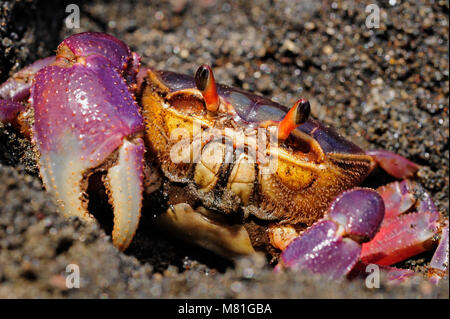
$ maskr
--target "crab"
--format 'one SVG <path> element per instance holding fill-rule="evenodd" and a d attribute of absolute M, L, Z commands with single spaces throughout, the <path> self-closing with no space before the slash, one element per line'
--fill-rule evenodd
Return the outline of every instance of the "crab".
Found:
<path fill-rule="evenodd" d="M 164 201 L 163 209 L 155 216 L 154 225 L 230 259 L 264 250 L 279 261 L 276 269 L 287 268 L 312 271 L 334 279 L 353 276 L 362 265 L 375 263 L 399 277 L 408 277 L 410 272 L 389 266 L 425 251 L 437 248 L 430 265 L 430 277 L 439 279 L 448 271 L 448 220 L 441 216 L 427 193 L 412 179 L 420 167 L 406 158 L 384 150 L 365 151 L 310 116 L 311 104 L 301 98 L 290 109 L 263 97 L 224 85 L 216 84 L 212 69 L 207 65 L 200 66 L 194 77 L 140 66 L 140 57 L 123 42 L 108 34 L 88 32 L 70 36 L 58 46 L 56 56 L 40 60 L 15 74 L 0 86 L 0 121 L 12 123 L 31 139 L 39 159 L 39 171 L 45 188 L 55 200 L 64 215 L 77 217 L 87 222 L 95 222 L 88 210 L 87 188 L 91 174 L 101 173 L 114 214 L 112 242 L 120 250 L 125 250 L 130 244 L 138 227 L 144 197 L 156 194 Z M 375 190 L 359 187 L 377 165 L 399 180 Z"/>

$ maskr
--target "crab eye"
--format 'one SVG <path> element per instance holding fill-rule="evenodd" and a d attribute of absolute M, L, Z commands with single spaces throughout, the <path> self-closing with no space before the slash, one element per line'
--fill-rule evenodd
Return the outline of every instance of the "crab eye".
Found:
<path fill-rule="evenodd" d="M 195 81 L 197 89 L 200 91 L 205 101 L 206 106 L 207 110 L 213 113 L 217 112 L 219 105 L 219 99 L 215 82 L 214 76 L 211 68 L 207 65 L 201 65 L 198 69 L 195 75 Z"/>
<path fill-rule="evenodd" d="M 198 89 L 198 90 L 203 91 L 206 89 L 208 82 L 208 81 L 210 74 L 208 67 L 205 65 L 203 65 L 199 67 L 195 75 L 195 82 Z"/>
<path fill-rule="evenodd" d="M 305 99 L 299 99 L 294 105 L 285 116 L 278 125 L 278 137 L 281 141 L 287 139 L 290 134 L 295 128 L 304 123 L 308 120 L 310 113 L 311 109 L 309 101 Z"/>
<path fill-rule="evenodd" d="M 296 107 L 295 118 L 295 123 L 296 125 L 300 125 L 307 121 L 308 118 L 310 114 L 311 109 L 309 101 L 305 99 L 300 99 L 297 103 Z"/>

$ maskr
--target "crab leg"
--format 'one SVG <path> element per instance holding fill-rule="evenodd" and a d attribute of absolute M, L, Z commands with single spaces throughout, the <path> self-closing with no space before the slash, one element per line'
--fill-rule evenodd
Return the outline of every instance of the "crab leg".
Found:
<path fill-rule="evenodd" d="M 443 228 L 441 236 L 440 242 L 436 250 L 430 263 L 430 268 L 431 276 L 436 282 L 445 275 L 448 270 L 449 264 L 449 231 L 448 220 Z"/>
<path fill-rule="evenodd" d="M 0 98 L 7 100 L 22 101 L 26 100 L 29 96 L 32 84 L 32 80 L 35 74 L 41 69 L 49 65 L 55 61 L 56 56 L 51 56 L 46 58 L 38 60 L 32 64 L 23 69 L 16 73 L 4 83 L 0 85 Z"/>
<path fill-rule="evenodd" d="M 438 230 L 438 224 L 437 219 L 439 216 L 432 212 L 425 212 L 421 213 L 412 213 L 385 220 L 380 230 L 371 242 L 364 244 L 361 255 L 362 260 L 368 263 L 374 263 L 382 265 L 392 265 L 413 256 L 431 249 L 434 245 L 434 237 Z"/>
<path fill-rule="evenodd" d="M 385 204 L 385 220 L 402 214 L 406 212 L 416 203 L 416 199 L 413 193 L 411 181 L 404 180 L 406 181 L 391 183 L 387 185 L 379 187 L 377 190 L 384 200 Z"/>
<path fill-rule="evenodd" d="M 361 243 L 371 239 L 378 230 L 384 216 L 384 201 L 378 193 L 370 189 L 356 188 L 339 195 L 332 204 L 328 213 L 322 220 L 314 224 L 288 245 L 281 255 L 281 265 L 298 270 L 308 270 L 314 273 L 322 274 L 330 279 L 338 279 L 349 273 L 358 262 L 361 250 Z"/>
<path fill-rule="evenodd" d="M 6 100 L 0 99 L 0 122 L 6 123 L 7 122 L 13 122 L 16 120 L 17 116 L 19 113 L 24 111 L 26 107 L 22 104 L 18 102 L 11 100 Z"/>
<path fill-rule="evenodd" d="M 414 176 L 420 167 L 420 166 L 409 160 L 395 153 L 384 150 L 370 150 L 365 152 L 366 154 L 372 156 L 372 157 L 376 163 L 392 176 L 398 179 L 406 179 Z"/>
<path fill-rule="evenodd" d="M 435 240 L 434 238 L 439 231 L 439 221 L 440 215 L 427 193 L 423 199 L 417 202 L 413 195 L 413 188 L 418 186 L 409 181 L 402 182 L 394 182 L 380 188 L 379 192 L 386 204 L 387 209 L 387 213 L 379 232 L 375 236 L 372 241 L 364 244 L 361 255 L 362 260 L 367 263 L 374 263 L 382 265 L 391 265 L 428 250 L 435 246 Z M 414 212 L 406 213 L 414 209 L 415 208 Z"/>
<path fill-rule="evenodd" d="M 318 222 L 309 228 L 297 238 L 292 241 L 282 253 L 281 265 L 298 270 L 307 270 L 325 275 L 332 280 L 346 275 L 350 277 L 364 273 L 363 269 L 369 264 L 373 263 L 379 265 L 384 270 L 388 272 L 388 278 L 398 282 L 414 275 L 412 271 L 390 267 L 391 265 L 428 250 L 436 245 L 436 236 L 441 228 L 439 223 L 440 215 L 428 194 L 424 193 L 422 199 L 418 201 L 413 195 L 414 189 L 419 186 L 409 181 L 390 183 L 378 189 L 378 193 L 372 190 L 364 189 L 354 189 L 343 193 L 335 199 L 324 219 Z M 446 273 L 448 266 L 448 224 L 444 224 L 442 231 L 440 243 L 430 264 L 430 276 L 437 281 Z"/>
<path fill-rule="evenodd" d="M 32 79 L 39 70 L 47 66 L 55 61 L 55 56 L 51 56 L 37 61 L 16 73 L 4 83 L 0 85 L 0 122 L 17 124 L 17 117 L 19 113 L 23 112 L 26 108 L 24 104 L 20 103 L 28 99 L 30 95 L 30 91 L 32 84 Z"/>

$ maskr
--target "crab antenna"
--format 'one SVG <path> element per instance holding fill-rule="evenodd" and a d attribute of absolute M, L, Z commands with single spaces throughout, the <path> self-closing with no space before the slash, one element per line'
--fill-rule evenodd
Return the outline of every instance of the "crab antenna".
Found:
<path fill-rule="evenodd" d="M 214 77 L 212 70 L 210 66 L 204 64 L 199 67 L 195 75 L 195 81 L 197 89 L 200 91 L 205 101 L 206 106 L 207 110 L 214 113 L 217 112 L 219 105 L 219 98 Z"/>
<path fill-rule="evenodd" d="M 310 114 L 310 102 L 306 99 L 299 99 L 294 105 L 288 112 L 278 125 L 278 139 L 283 140 L 287 139 L 291 132 L 300 125 L 307 121 Z"/>

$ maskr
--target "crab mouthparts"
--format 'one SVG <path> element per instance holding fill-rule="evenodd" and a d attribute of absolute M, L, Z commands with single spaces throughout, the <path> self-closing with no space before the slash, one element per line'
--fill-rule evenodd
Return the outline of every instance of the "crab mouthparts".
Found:
<path fill-rule="evenodd" d="M 242 224 L 232 224 L 222 216 L 212 212 L 200 206 L 194 210 L 188 203 L 179 203 L 170 207 L 166 212 L 159 216 L 156 224 L 166 229 L 177 237 L 181 239 L 198 245 L 219 255 L 228 259 L 251 254 L 255 252 L 246 229 Z"/>

